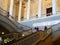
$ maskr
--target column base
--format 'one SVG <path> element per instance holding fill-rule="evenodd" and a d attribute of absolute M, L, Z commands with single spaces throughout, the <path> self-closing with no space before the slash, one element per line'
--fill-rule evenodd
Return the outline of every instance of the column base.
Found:
<path fill-rule="evenodd" d="M 13 21 L 15 21 L 13 17 L 11 16 L 9 16 L 9 19 Z"/>

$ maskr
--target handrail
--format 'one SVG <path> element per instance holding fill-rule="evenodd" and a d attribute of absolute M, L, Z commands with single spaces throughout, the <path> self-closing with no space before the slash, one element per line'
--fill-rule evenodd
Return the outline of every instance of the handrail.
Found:
<path fill-rule="evenodd" d="M 32 29 L 32 28 L 24 25 L 17 22 L 17 24 L 23 26 L 21 27 L 25 27 L 30 28 L 27 30 L 31 29 Z M 7 13 L 6 14 L 7 16 L 8 12 L 4 10 L 0 7 L 1 10 L 0 11 L 2 10 L 3 13 L 3 11 Z M 14 20 L 15 19 L 11 16 L 13 20 L 16 22 L 16 20 Z M 2 13 L 1 15 L 3 16 Z M 12 22 L 10 19 L 9 20 Z M 14 22 L 13 24 L 15 25 Z M 10 15 L 9 14 L 9 16 L 10 16 Z M 4 17 L 5 17 L 5 16 L 4 15 Z M 19 29 L 20 29 L 20 28 L 19 27 Z"/>
<path fill-rule="evenodd" d="M 14 39 L 14 42 L 13 40 L 11 44 L 14 44 L 16 41 L 16 44 L 18 42 L 23 43 L 25 40 L 31 39 L 32 37 L 36 36 L 41 32 L 37 32 L 33 33 L 29 35 L 23 37 L 17 38 L 19 39 Z M 35 38 L 34 40 L 36 40 Z M 18 45 L 19 44 L 17 44 L 17 45 Z M 22 41 L 23 41 L 23 42 L 22 42 Z"/>
<path fill-rule="evenodd" d="M 7 18 L 10 22 L 11 21 L 11 23 L 12 23 L 17 27 L 13 22 Z M 1 15 L 2 16 L 6 18 L 5 16 Z"/>
<path fill-rule="evenodd" d="M 47 31 L 49 30 L 46 30 L 43 32 L 47 34 L 44 34 L 44 36 L 38 40 L 33 43 L 32 45 L 36 45 L 42 41 L 46 40 L 52 33 L 51 31 L 48 35 Z"/>
<path fill-rule="evenodd" d="M 7 12 L 8 14 L 8 12 L 0 7 L 1 10 Z"/>
<path fill-rule="evenodd" d="M 36 44 L 41 43 L 39 42 L 44 41 L 53 33 L 51 32 L 47 35 L 45 35 L 45 37 L 41 39 L 38 43 L 34 43 Z M 47 30 L 51 29 L 52 32 L 52 29 L 51 28 L 59 24 L 60 24 L 60 23 L 53 25 L 47 29 Z M 59 31 L 60 31 L 60 30 L 57 30 L 53 32 Z"/>
<path fill-rule="evenodd" d="M 38 39 L 40 38 L 40 32 L 39 31 L 23 37 L 18 37 L 18 39 L 13 39 L 13 41 L 10 44 L 14 44 L 15 43 L 15 44 L 19 42 L 20 44 L 26 40 L 27 40 L 33 37 L 34 37 L 33 39 L 35 38 L 35 41 L 32 44 L 37 40 L 37 38 L 34 37 L 34 35 L 38 35 L 39 38 Z M 30 42 L 31 40 L 34 41 L 31 39 Z M 15 42 L 17 42 L 15 43 Z M 17 44 L 17 45 L 19 45 Z M 38 35 L 39 34 L 39 35 Z"/>
<path fill-rule="evenodd" d="M 56 24 L 51 26 L 52 27 L 47 28 L 47 30 L 50 29 L 55 26 L 59 24 L 60 24 L 60 22 Z"/>
<path fill-rule="evenodd" d="M 21 25 L 29 28 L 32 29 L 32 28 L 27 26 L 20 23 L 19 24 Z"/>
<path fill-rule="evenodd" d="M 25 39 L 26 40 L 28 38 L 32 37 L 33 35 L 36 35 L 39 32 L 31 33 L 31 34 L 23 37 L 21 37 L 18 40 L 22 40 L 22 39 Z M 25 38 L 26 38 L 26 39 Z"/>
<path fill-rule="evenodd" d="M 52 33 L 50 33 L 47 35 L 42 39 L 40 40 L 42 41 L 46 40 Z"/>
<path fill-rule="evenodd" d="M 51 36 L 52 32 L 49 33 L 49 34 L 44 36 L 44 38 L 40 39 L 40 42 L 39 39 L 37 43 L 37 41 L 32 45 L 37 45 L 38 43 L 43 42 L 50 36 Z M 51 29 L 51 31 L 53 30 L 51 28 L 59 24 L 60 24 L 60 22 L 57 24 L 53 25 L 47 29 L 47 30 Z M 57 30 L 53 32 L 59 31 L 60 31 L 60 30 Z"/>
<path fill-rule="evenodd" d="M 30 39 L 30 38 L 35 36 L 33 35 L 38 35 L 39 34 L 38 38 L 39 36 L 39 38 L 35 40 L 32 44 L 40 38 L 40 34 L 39 30 L 38 32 L 33 33 L 29 35 L 21 37 L 18 37 L 18 39 L 14 39 L 14 41 L 10 44 L 14 44 L 16 42 L 20 42 L 21 43 L 25 41 L 26 40 Z M 44 40 L 49 36 L 47 35 L 45 37 L 44 35 L 44 39 L 43 37 L 42 40 Z M 34 38 L 33 37 L 33 39 L 34 39 Z M 31 40 L 32 40 L 32 39 L 31 38 Z M 18 44 L 17 43 L 17 45 L 18 45 Z M 40 39 L 40 40 L 41 40 L 41 39 Z"/>
<path fill-rule="evenodd" d="M 60 24 L 60 22 L 57 24 L 53 25 L 47 29 L 47 30 L 51 29 L 51 34 L 50 32 L 47 36 L 46 34 L 45 37 L 40 40 L 40 42 L 45 40 L 52 34 L 52 30 L 51 28 L 59 24 Z M 60 31 L 60 30 L 57 30 L 53 32 L 59 31 Z M 35 44 L 37 44 L 36 42 Z M 38 41 L 38 43 L 39 43 L 39 42 Z M 34 44 L 33 43 L 33 45 L 34 45 Z"/>

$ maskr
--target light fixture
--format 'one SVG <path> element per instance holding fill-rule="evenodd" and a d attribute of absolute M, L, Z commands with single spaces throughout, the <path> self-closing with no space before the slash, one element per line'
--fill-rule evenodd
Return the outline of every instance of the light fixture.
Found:
<path fill-rule="evenodd" d="M 24 36 L 24 34 L 21 35 Z"/>
<path fill-rule="evenodd" d="M 6 33 L 2 32 L 2 35 Z"/>

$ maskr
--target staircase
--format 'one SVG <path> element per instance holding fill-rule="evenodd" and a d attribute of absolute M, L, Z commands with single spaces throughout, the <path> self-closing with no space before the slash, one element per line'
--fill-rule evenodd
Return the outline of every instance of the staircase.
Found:
<path fill-rule="evenodd" d="M 39 31 L 26 36 L 22 36 L 22 37 L 21 36 L 19 37 L 18 34 L 17 35 L 15 34 L 16 36 L 13 37 L 13 40 L 11 42 L 9 42 L 10 45 L 45 45 L 46 44 L 47 45 L 53 44 L 51 43 L 52 40 L 51 41 L 52 37 L 51 37 L 51 32 L 49 34 L 47 33 L 48 30 L 45 31 Z M 6 45 L 8 45 L 8 43 L 6 43 Z M 47 42 L 47 41 L 49 41 Z M 5 43 L 4 44 L 5 44 Z"/>
<path fill-rule="evenodd" d="M 55 25 L 44 31 L 42 31 L 41 30 L 34 33 L 31 33 L 29 35 L 26 35 L 26 36 L 22 36 L 23 33 L 22 33 L 23 31 L 26 31 L 26 30 L 31 30 L 31 28 L 17 23 L 16 21 L 13 21 L 9 19 L 6 15 L 8 14 L 6 13 L 7 12 L 0 9 L 0 25 L 4 26 L 5 28 L 8 29 L 10 32 L 13 32 L 13 33 L 9 33 L 9 34 L 1 36 L 3 37 L 3 43 L 2 43 L 3 45 L 60 45 L 59 41 L 60 42 L 60 29 L 59 29 L 60 27 L 59 26 L 60 26 L 59 24 L 60 24 L 60 23 L 58 24 L 59 26 Z M 9 41 L 7 41 L 7 43 L 4 42 L 5 39 L 7 39 L 8 37 Z M 24 30 L 21 32 L 19 34 L 18 31 L 20 31 L 20 30 Z M 56 29 L 56 27 L 55 28 L 52 27 L 57 26 L 57 30 L 55 30 Z M 4 14 L 2 12 L 4 12 Z M 58 17 L 58 16 L 57 17 Z M 59 17 L 60 18 L 60 17 Z M 38 22 L 38 21 L 37 21 Z M 58 28 L 59 27 L 59 28 Z"/>
<path fill-rule="evenodd" d="M 31 30 L 31 28 L 27 26 L 20 24 L 13 17 L 8 14 L 9 13 L 1 8 L 0 8 L 0 24 L 2 27 L 6 28 L 9 32 L 21 32 L 22 30 Z M 9 15 L 9 16 L 8 15 Z"/>
<path fill-rule="evenodd" d="M 4 36 L 5 38 L 4 39 L 6 39 L 7 36 L 9 38 L 9 36 L 12 36 L 12 38 L 9 39 L 13 39 L 13 40 L 6 43 L 3 43 L 4 45 L 60 45 L 59 41 L 60 42 L 60 35 L 58 35 L 57 37 L 54 37 L 54 38 L 52 37 L 52 32 L 51 31 L 49 32 L 49 30 L 46 30 L 46 31 L 38 31 L 39 32 L 31 33 L 30 35 L 27 35 L 27 36 L 21 36 L 21 34 L 20 33 L 13 33 L 9 35 Z M 49 33 L 48 32 L 49 32 Z M 13 35 L 13 36 L 12 35 Z"/>

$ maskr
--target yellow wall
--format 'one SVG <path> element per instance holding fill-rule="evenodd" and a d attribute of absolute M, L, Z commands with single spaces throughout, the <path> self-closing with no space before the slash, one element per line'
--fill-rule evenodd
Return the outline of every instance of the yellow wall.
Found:
<path fill-rule="evenodd" d="M 41 9 L 42 13 L 41 11 L 42 15 L 40 16 L 45 17 L 46 15 L 46 9 L 50 7 L 52 7 L 52 0 L 42 0 L 41 4 L 42 2 L 41 7 L 42 5 Z M 38 15 L 38 1 L 37 0 L 31 3 L 31 11 L 30 9 L 31 13 L 31 16 L 29 17 L 36 16 L 37 13 Z M 56 5 L 57 9 L 57 13 L 60 13 L 60 0 L 56 0 L 57 7 Z M 34 8 L 34 12 L 33 11 Z M 32 14 L 34 13 L 34 15 Z"/>
<path fill-rule="evenodd" d="M 13 14 L 12 15 L 13 17 L 17 22 L 18 18 L 18 14 L 19 8 L 19 4 L 16 4 L 14 0 L 13 10 Z"/>
<path fill-rule="evenodd" d="M 36 17 L 37 14 L 38 16 L 38 0 L 34 0 L 36 1 L 31 1 L 30 10 L 30 17 L 33 17 L 31 18 Z M 42 5 L 41 9 L 42 13 L 42 17 L 46 16 L 46 8 L 52 7 L 52 0 L 42 0 Z M 9 12 L 10 2 L 10 0 L 0 0 L 0 7 L 8 12 Z M 13 8 L 14 6 L 13 10 L 13 16 L 15 19 L 16 21 L 18 18 L 18 14 L 19 6 L 19 2 L 18 4 L 14 3 L 14 4 Z M 26 5 L 23 6 L 22 7 L 22 11 L 21 18 L 22 16 L 24 20 L 27 16 L 27 2 L 25 1 L 22 2 Z M 57 4 L 57 13 L 60 13 L 60 0 L 56 0 Z M 25 6 L 25 8 L 23 7 Z"/>
<path fill-rule="evenodd" d="M 22 7 L 21 18 L 21 20 L 24 20 L 24 11 L 25 9 L 23 5 Z"/>
<path fill-rule="evenodd" d="M 38 1 L 33 1 L 35 2 L 31 2 L 30 10 L 31 8 L 30 13 L 31 13 L 30 16 L 31 17 L 33 18 L 37 16 L 35 15 L 38 15 Z"/>
<path fill-rule="evenodd" d="M 60 11 L 60 0 L 56 0 L 57 2 L 57 12 L 59 15 Z"/>
<path fill-rule="evenodd" d="M 52 0 L 45 0 L 43 1 L 42 2 L 42 17 L 46 16 L 46 8 L 52 7 Z"/>
<path fill-rule="evenodd" d="M 1 0 L 0 2 L 0 4 L 1 2 L 0 7 L 8 12 L 9 10 L 10 0 Z"/>

